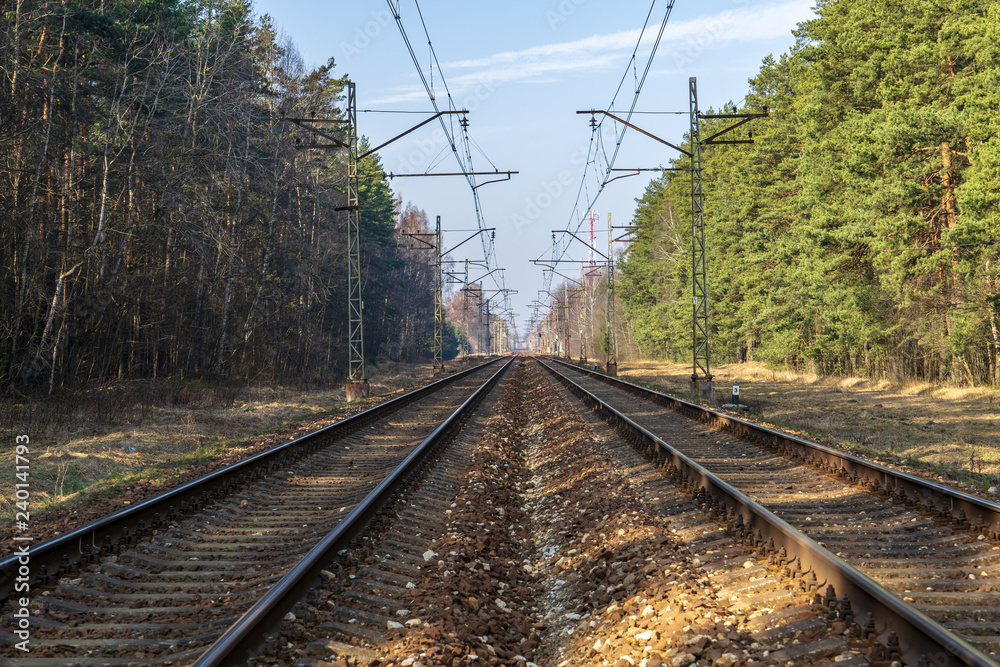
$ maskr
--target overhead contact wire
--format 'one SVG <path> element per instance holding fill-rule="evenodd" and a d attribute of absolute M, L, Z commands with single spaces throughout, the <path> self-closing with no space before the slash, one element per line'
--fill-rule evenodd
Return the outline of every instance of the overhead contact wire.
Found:
<path fill-rule="evenodd" d="M 462 173 L 464 174 L 472 192 L 478 226 L 481 230 L 487 228 L 484 220 L 475 177 L 469 173 L 475 170 L 472 167 L 471 153 L 468 148 L 468 140 L 464 145 L 468 162 L 463 161 L 462 156 L 458 149 L 452 119 L 447 120 L 442 116 L 439 121 Z M 402 20 L 398 2 L 395 6 L 391 0 L 387 0 L 404 42 L 427 94 L 436 113 L 440 113 L 441 110 L 430 83 L 425 75 L 407 34 Z M 428 44 L 433 64 L 437 66 L 441 85 L 445 92 L 448 104 L 448 110 L 457 110 L 435 50 L 424 18 L 418 2 L 414 1 Z M 493 241 L 484 234 L 481 241 L 488 268 L 495 267 L 497 263 Z M 506 289 L 505 279 L 494 272 L 490 277 L 498 289 Z M 467 138 L 467 127 L 463 133 Z"/>
<path fill-rule="evenodd" d="M 623 139 L 628 128 L 623 126 L 621 132 L 615 132 L 616 146 L 609 160 L 605 151 L 603 140 L 599 140 L 600 150 L 604 155 L 607 165 L 602 178 L 596 161 L 599 156 L 596 151 L 593 151 L 595 172 L 598 182 L 597 191 L 591 200 L 586 183 L 592 151 L 588 150 L 588 162 L 584 169 L 580 190 L 585 192 L 589 201 L 586 211 L 591 210 L 603 192 L 607 178 L 616 161 Z M 665 13 L 642 75 L 636 84 L 633 99 L 625 120 L 631 120 L 640 94 L 646 80 L 674 6 L 674 0 L 668 0 Z M 608 108 L 612 110 L 631 68 L 634 78 L 637 71 L 635 67 L 637 55 L 656 4 L 655 0 L 651 4 L 635 47 Z M 570 226 L 575 218 L 579 219 L 574 232 L 579 232 L 586 220 L 585 210 L 581 215 L 579 198 L 574 206 L 569 222 Z M 592 132 L 591 145 L 592 147 L 595 131 L 600 139 L 601 128 L 606 117 L 602 117 Z M 564 257 L 569 248 L 571 241 L 567 241 L 561 248 L 557 261 Z M 543 278 L 546 291 L 551 289 L 552 273 Z"/>

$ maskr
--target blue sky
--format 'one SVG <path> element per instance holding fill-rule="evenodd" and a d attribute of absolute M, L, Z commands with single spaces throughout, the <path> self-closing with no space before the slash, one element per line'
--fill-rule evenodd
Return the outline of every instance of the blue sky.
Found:
<path fill-rule="evenodd" d="M 458 105 L 469 109 L 472 162 L 476 170 L 519 170 L 511 181 L 483 186 L 479 191 L 485 225 L 496 228 L 495 253 L 507 286 L 519 291 L 509 299 L 523 336 L 530 310 L 527 306 L 543 286 L 543 272 L 528 260 L 551 256 L 552 230 L 578 227 L 599 182 L 597 169 L 585 165 L 591 138 L 589 116 L 575 114 L 578 109 L 607 108 L 628 69 L 614 108 L 624 114 L 632 102 L 636 78 L 641 76 L 666 7 L 665 0 L 656 1 L 633 70 L 628 66 L 652 1 L 528 0 L 446 2 L 426 0 L 419 6 L 441 67 L 431 70 L 428 44 L 414 0 L 400 0 L 400 16 L 425 76 L 432 76 L 439 104 L 442 100 L 441 73 Z M 785 52 L 793 43 L 792 29 L 813 16 L 812 0 L 677 0 L 636 106 L 642 112 L 684 111 L 688 109 L 688 77 L 697 76 L 701 109 L 741 101 L 764 56 Z M 255 12 L 271 14 L 278 28 L 294 40 L 308 67 L 336 59 L 336 74 L 347 74 L 357 83 L 358 109 L 429 110 L 433 109 L 386 1 L 318 2 L 311 0 L 255 0 Z M 471 188 L 463 178 L 395 178 L 390 185 L 405 201 L 425 210 L 431 219 L 440 214 L 445 229 L 466 230 L 477 225 Z M 439 126 L 431 123 L 379 152 L 385 169 L 396 173 L 455 172 L 459 167 Z M 651 175 L 643 174 L 609 183 L 595 205 L 603 231 L 609 211 L 616 225 L 628 223 Z M 625 132 L 615 168 L 657 167 L 675 156 L 669 148 L 633 131 Z M 359 128 L 376 145 L 420 122 L 421 115 L 360 113 Z M 679 143 L 689 123 L 687 115 L 639 114 L 632 122 L 673 143 Z M 481 260 L 481 245 L 468 243 L 451 256 Z M 602 131 L 606 155 L 614 150 L 615 134 L 609 121 Z M 565 257 L 579 259 L 588 255 L 586 246 L 574 241 Z M 469 235 L 457 231 L 445 234 L 446 249 Z M 581 182 L 586 185 L 577 205 Z"/>

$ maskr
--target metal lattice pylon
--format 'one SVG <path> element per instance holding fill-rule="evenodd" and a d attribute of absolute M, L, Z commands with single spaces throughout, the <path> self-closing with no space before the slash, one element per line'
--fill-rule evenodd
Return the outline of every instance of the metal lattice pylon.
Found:
<path fill-rule="evenodd" d="M 362 285 L 360 251 L 361 246 L 358 169 L 358 132 L 355 83 L 347 82 L 348 100 L 347 106 L 348 122 L 348 168 L 347 191 L 348 237 L 348 309 L 349 331 L 349 367 L 348 384 L 362 384 L 367 381 L 365 376 Z"/>
<path fill-rule="evenodd" d="M 468 308 L 469 292 L 467 291 L 469 274 L 468 268 L 469 262 L 466 258 L 465 263 L 463 283 L 465 288 L 462 292 L 463 296 L 462 302 L 463 312 L 463 331 L 464 329 L 463 344 L 464 356 L 467 357 L 471 354 L 471 333 L 468 312 Z"/>
<path fill-rule="evenodd" d="M 702 146 L 700 134 L 696 78 L 692 76 L 689 80 L 690 106 L 691 180 L 691 197 L 693 230 L 692 263 L 692 314 L 693 350 L 692 381 L 696 383 L 702 380 L 711 381 L 709 351 L 708 312 L 705 228 L 704 217 L 704 198 L 702 178 L 701 150 Z"/>
<path fill-rule="evenodd" d="M 433 352 L 435 369 L 443 369 L 443 327 L 444 323 L 443 302 L 442 247 L 442 239 L 441 216 L 436 216 L 436 232 L 434 271 L 435 269 L 434 341 Z"/>
<path fill-rule="evenodd" d="M 610 373 L 612 368 L 617 372 L 617 352 L 615 326 L 615 281 L 613 223 L 610 211 L 607 216 L 608 234 L 608 250 L 607 254 L 608 262 L 606 320 L 606 329 L 608 336 L 608 346 L 606 362 L 606 368 Z"/>

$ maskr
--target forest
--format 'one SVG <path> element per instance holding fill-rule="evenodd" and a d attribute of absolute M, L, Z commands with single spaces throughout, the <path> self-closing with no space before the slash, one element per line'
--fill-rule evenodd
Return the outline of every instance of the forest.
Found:
<path fill-rule="evenodd" d="M 883 0 L 819 0 L 814 18 L 799 25 L 794 48 L 782 56 L 765 60 L 741 103 L 727 105 L 727 112 L 769 112 L 769 117 L 751 123 L 753 144 L 705 146 L 703 157 L 712 363 L 753 360 L 818 373 L 983 385 L 1000 384 L 1000 133 L 1000 4 L 974 0 L 894 3 Z M 691 178 L 688 171 L 668 172 L 649 184 L 633 216 L 638 238 L 619 258 L 619 295 L 628 326 L 642 355 L 689 362 L 691 354 Z M 705 120 L 700 133 L 704 138 L 733 121 Z M 668 165 L 686 169 L 686 157 Z M 733 138 L 750 138 L 742 127 Z"/>
<path fill-rule="evenodd" d="M 9 390 L 34 392 L 117 379 L 174 377 L 273 380 L 345 375 L 346 352 L 346 156 L 340 150 L 304 150 L 289 116 L 340 117 L 346 77 L 332 61 L 311 69 L 267 16 L 255 17 L 250 0 L 67 0 L 11 0 L 0 15 L 0 157 L 0 383 Z M 727 111 L 770 111 L 752 124 L 753 144 L 708 147 L 703 151 L 713 363 L 751 360 L 825 373 L 974 384 L 1000 384 L 1000 83 L 1000 6 L 980 0 L 891 3 L 879 0 L 820 0 L 814 18 L 800 25 L 790 52 L 764 61 L 745 98 Z M 634 213 L 635 241 L 618 257 L 615 318 L 606 318 L 607 278 L 588 276 L 577 305 L 560 316 L 576 324 L 575 354 L 600 358 L 612 320 L 620 352 L 685 361 L 690 357 L 691 176 L 676 170 L 650 182 Z M 383 178 L 362 178 L 360 192 L 367 355 L 401 360 L 428 359 L 433 323 L 433 254 L 412 248 L 405 234 L 430 230 L 424 211 L 397 199 Z M 446 348 L 478 351 L 488 337 L 478 317 L 483 296 L 472 285 L 447 300 Z M 359 166 L 366 175 L 382 170 L 375 154 Z M 708 120 L 701 130 L 710 134 L 726 121 Z"/>
<path fill-rule="evenodd" d="M 269 17 L 255 17 L 250 0 L 66 0 L 12 0 L 0 15 L 0 156 L 0 215 L 0 385 L 18 391 L 40 391 L 125 378 L 189 378 L 267 380 L 347 375 L 346 218 L 346 156 L 342 150 L 303 150 L 288 117 L 340 118 L 346 75 L 335 72 L 335 61 L 308 70 L 291 40 L 278 35 Z M 428 358 L 432 342 L 434 278 L 431 254 L 407 248 L 405 232 L 429 231 L 425 213 L 396 199 L 383 178 L 361 178 L 360 193 L 367 356 L 407 360 Z M 360 162 L 362 175 L 382 171 L 376 154 Z M 447 348 L 457 352 L 457 332 L 449 326 Z"/>

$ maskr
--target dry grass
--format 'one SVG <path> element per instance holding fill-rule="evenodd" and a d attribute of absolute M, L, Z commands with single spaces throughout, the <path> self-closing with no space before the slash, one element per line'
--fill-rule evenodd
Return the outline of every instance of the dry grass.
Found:
<path fill-rule="evenodd" d="M 1000 486 L 1000 391 L 988 388 L 964 388 L 916 383 L 899 386 L 860 378 L 824 377 L 786 371 L 775 371 L 756 363 L 723 365 L 714 370 L 717 402 L 729 402 L 731 384 L 741 385 L 741 402 L 752 406 L 751 416 L 826 444 L 837 444 L 897 466 L 902 466 L 975 486 L 981 491 Z M 687 395 L 691 366 L 653 361 L 637 361 L 619 365 L 620 376 L 661 388 L 673 394 Z"/>
<path fill-rule="evenodd" d="M 0 441 L 13 445 L 16 434 L 29 435 L 31 511 L 52 510 L 68 502 L 78 501 L 94 492 L 111 493 L 118 484 L 141 478 L 162 486 L 194 465 L 202 465 L 247 444 L 243 441 L 288 423 L 319 416 L 344 407 L 345 395 L 342 385 L 309 388 L 280 386 L 244 387 L 219 387 L 196 382 L 128 382 L 46 399 L 0 403 Z M 368 372 L 374 398 L 427 381 L 433 370 L 430 364 L 403 364 L 386 362 Z M 0 522 L 11 523 L 15 467 L 13 446 L 5 446 L 0 454 L 0 470 L 9 471 L 8 481 L 0 485 Z M 450 364 L 449 373 L 458 365 Z"/>

